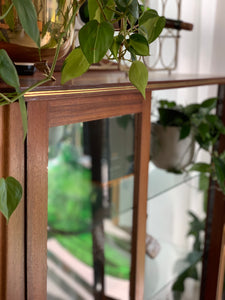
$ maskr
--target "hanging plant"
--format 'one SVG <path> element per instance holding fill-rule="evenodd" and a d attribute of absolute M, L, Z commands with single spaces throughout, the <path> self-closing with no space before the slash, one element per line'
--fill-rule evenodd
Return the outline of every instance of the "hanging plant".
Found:
<path fill-rule="evenodd" d="M 30 0 L 8 0 L 6 1 L 0 0 L 0 8 L 2 13 L 0 27 L 0 67 L 0 76 L 6 83 L 14 88 L 16 92 L 9 94 L 4 94 L 0 92 L 0 105 L 10 104 L 19 101 L 23 123 L 24 133 L 26 137 L 27 127 L 27 121 L 24 95 L 28 92 L 52 79 L 57 60 L 60 56 L 62 47 L 68 37 L 71 28 L 73 28 L 76 17 L 85 1 L 76 1 L 56 0 L 57 7 L 55 17 L 56 22 L 53 22 L 53 16 L 48 20 L 40 19 L 40 10 L 36 11 L 34 3 Z M 106 1 L 100 0 L 89 0 L 88 7 L 89 21 L 79 30 L 79 46 L 72 50 L 66 58 L 62 69 L 61 80 L 62 84 L 73 78 L 77 77 L 86 72 L 93 63 L 98 63 L 105 55 L 110 60 L 115 60 L 119 62 L 123 60 L 129 61 L 130 65 L 129 74 L 129 78 L 131 82 L 140 92 L 145 99 L 145 91 L 148 79 L 148 72 L 146 66 L 141 62 L 141 57 L 149 55 L 149 46 L 160 34 L 165 24 L 165 18 L 159 16 L 156 11 L 139 5 L 138 0 L 110 0 Z M 45 78 L 23 91 L 20 90 L 19 78 L 14 65 L 7 53 L 7 46 L 10 46 L 10 34 L 15 34 L 15 29 L 22 30 L 24 37 L 33 41 L 31 46 L 38 50 L 40 60 L 44 58 L 45 50 L 54 49 L 54 55 L 50 69 L 45 68 Z M 2 179 L 0 182 L 0 209 L 8 220 L 21 198 L 21 186 L 18 181 L 9 179 Z M 120 24 L 119 28 L 115 29 L 115 24 Z M 43 43 L 43 39 L 47 40 L 47 43 Z M 17 18 L 15 23 L 14 21 L 15 14 Z M 12 50 L 11 57 L 15 54 Z M 58 22 L 59 19 L 64 21 Z M 46 2 L 41 1 L 42 4 Z"/>

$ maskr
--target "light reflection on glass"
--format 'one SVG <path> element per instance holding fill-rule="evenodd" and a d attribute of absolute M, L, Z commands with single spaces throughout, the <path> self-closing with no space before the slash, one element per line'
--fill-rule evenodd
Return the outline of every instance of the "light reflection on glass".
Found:
<path fill-rule="evenodd" d="M 133 189 L 134 125 L 134 119 L 132 115 L 110 119 L 74 124 L 51 128 L 49 132 L 48 201 L 48 300 L 65 299 L 101 299 L 103 294 L 118 299 L 129 299 L 129 288 L 132 215 Z M 129 212 L 125 214 L 121 213 L 125 207 Z"/>

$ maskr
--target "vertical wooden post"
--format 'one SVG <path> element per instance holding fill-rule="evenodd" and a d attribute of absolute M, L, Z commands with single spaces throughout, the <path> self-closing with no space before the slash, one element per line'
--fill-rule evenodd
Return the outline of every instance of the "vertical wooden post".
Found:
<path fill-rule="evenodd" d="M 47 103 L 43 101 L 44 102 L 30 102 L 27 107 L 28 113 L 28 126 L 27 149 L 27 214 L 26 218 L 27 236 L 27 248 L 26 261 L 27 275 L 26 279 L 27 285 L 27 299 L 38 300 L 43 300 L 47 298 L 47 223 L 48 175 L 47 167 L 48 165 L 48 107 Z"/>
<path fill-rule="evenodd" d="M 224 279 L 225 271 L 225 226 L 224 224 L 223 231 L 222 244 L 221 248 L 220 261 L 218 277 L 217 292 L 216 296 L 216 300 L 221 300 L 223 296 Z"/>
<path fill-rule="evenodd" d="M 143 300 L 144 296 L 144 277 L 145 255 L 146 220 L 147 216 L 147 201 L 148 179 L 148 164 L 150 153 L 150 114 L 151 94 L 148 90 L 146 100 L 143 100 L 143 104 L 142 113 L 140 113 L 136 116 L 135 133 L 135 162 L 134 195 L 133 218 L 132 247 L 132 261 L 131 270 L 130 293 L 130 299 L 135 300 Z"/>
<path fill-rule="evenodd" d="M 22 199 L 16 210 L 11 217 L 8 224 L 3 216 L 0 214 L 0 299 L 8 300 L 25 299 L 25 287 L 24 250 L 24 242 L 25 238 L 24 229 L 24 200 Z M 4 177 L 13 176 L 21 183 L 24 189 L 24 143 L 22 123 L 17 121 L 21 119 L 19 105 L 18 103 L 14 103 L 13 105 L 1 107 L 0 110 L 0 177 Z"/>
<path fill-rule="evenodd" d="M 225 197 L 223 193 L 219 190 L 217 188 L 216 184 L 211 181 L 209 192 L 208 203 L 206 226 L 206 233 L 203 260 L 202 280 L 201 285 L 201 291 L 200 300 L 209 300 L 216 299 L 216 295 L 218 280 L 220 257 L 223 233 L 223 229 L 225 221 Z M 225 125 L 225 107 L 224 103 L 225 99 L 225 85 L 220 85 L 218 93 L 218 102 L 217 113 Z M 221 136 L 217 147 L 219 152 L 225 151 L 225 136 Z"/>

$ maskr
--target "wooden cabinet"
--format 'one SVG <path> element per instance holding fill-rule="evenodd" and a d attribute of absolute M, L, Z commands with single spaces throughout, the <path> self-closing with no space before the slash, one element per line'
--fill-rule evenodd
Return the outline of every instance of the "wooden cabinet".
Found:
<path fill-rule="evenodd" d="M 17 103 L 10 106 L 1 107 L 0 133 L 1 137 L 1 176 L 13 176 L 22 182 L 24 190 L 23 200 L 7 225 L 2 215 L 0 219 L 0 298 L 5 300 L 24 299 L 35 300 L 46 299 L 47 265 L 47 211 L 48 189 L 48 136 L 49 128 L 73 123 L 90 121 L 130 114 L 135 114 L 135 135 L 134 186 L 131 274 L 130 281 L 130 299 L 142 300 L 144 291 L 145 239 L 147 190 L 148 186 L 148 164 L 149 158 L 150 136 L 151 91 L 156 90 L 207 85 L 220 85 L 220 99 L 224 101 L 224 91 L 225 77 L 197 76 L 173 76 L 169 77 L 160 75 L 149 82 L 145 100 L 128 81 L 125 73 L 114 71 L 110 73 L 103 71 L 96 72 L 92 71 L 62 87 L 59 83 L 60 74 L 56 74 L 57 81 L 46 84 L 25 95 L 28 115 L 28 132 L 26 140 L 23 144 L 23 132 L 20 117 L 19 107 Z M 214 212 L 207 224 L 207 233 L 209 237 L 204 260 L 202 299 L 215 299 L 220 252 L 225 212 L 225 203 L 221 195 L 215 194 L 209 202 L 209 210 Z M 24 88 L 41 78 L 41 74 L 37 73 L 31 77 L 21 77 L 21 83 Z M 7 91 L 8 87 L 1 83 L 1 91 Z"/>

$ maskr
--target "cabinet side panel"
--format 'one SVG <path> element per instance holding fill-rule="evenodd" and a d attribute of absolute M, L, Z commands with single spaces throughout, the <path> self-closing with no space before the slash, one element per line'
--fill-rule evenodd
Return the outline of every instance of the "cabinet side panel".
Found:
<path fill-rule="evenodd" d="M 25 299 L 25 280 L 24 257 L 24 200 L 22 199 L 16 210 L 12 215 L 8 223 L 1 214 L 0 219 L 0 268 L 0 298 L 6 300 Z M 0 145 L 1 143 L 0 150 L 1 155 L 0 158 L 1 172 L 0 176 L 5 178 L 9 176 L 15 177 L 22 185 L 24 188 L 24 143 L 22 123 L 21 119 L 19 106 L 17 102 L 12 105 L 1 107 L 0 112 L 1 121 L 0 128 Z"/>
<path fill-rule="evenodd" d="M 201 286 L 201 293 L 200 300 L 207 300 L 216 299 L 216 294 L 218 282 L 219 267 L 223 233 L 223 229 L 225 222 L 225 197 L 223 193 L 219 190 L 215 183 L 211 180 L 210 184 L 208 200 L 207 216 L 206 225 L 206 233 L 204 253 L 203 260 L 203 266 Z M 218 96 L 217 113 L 225 125 L 225 85 L 222 85 L 219 87 Z M 221 135 L 218 145 L 216 145 L 216 149 L 221 153 L 225 150 L 225 137 Z"/>

